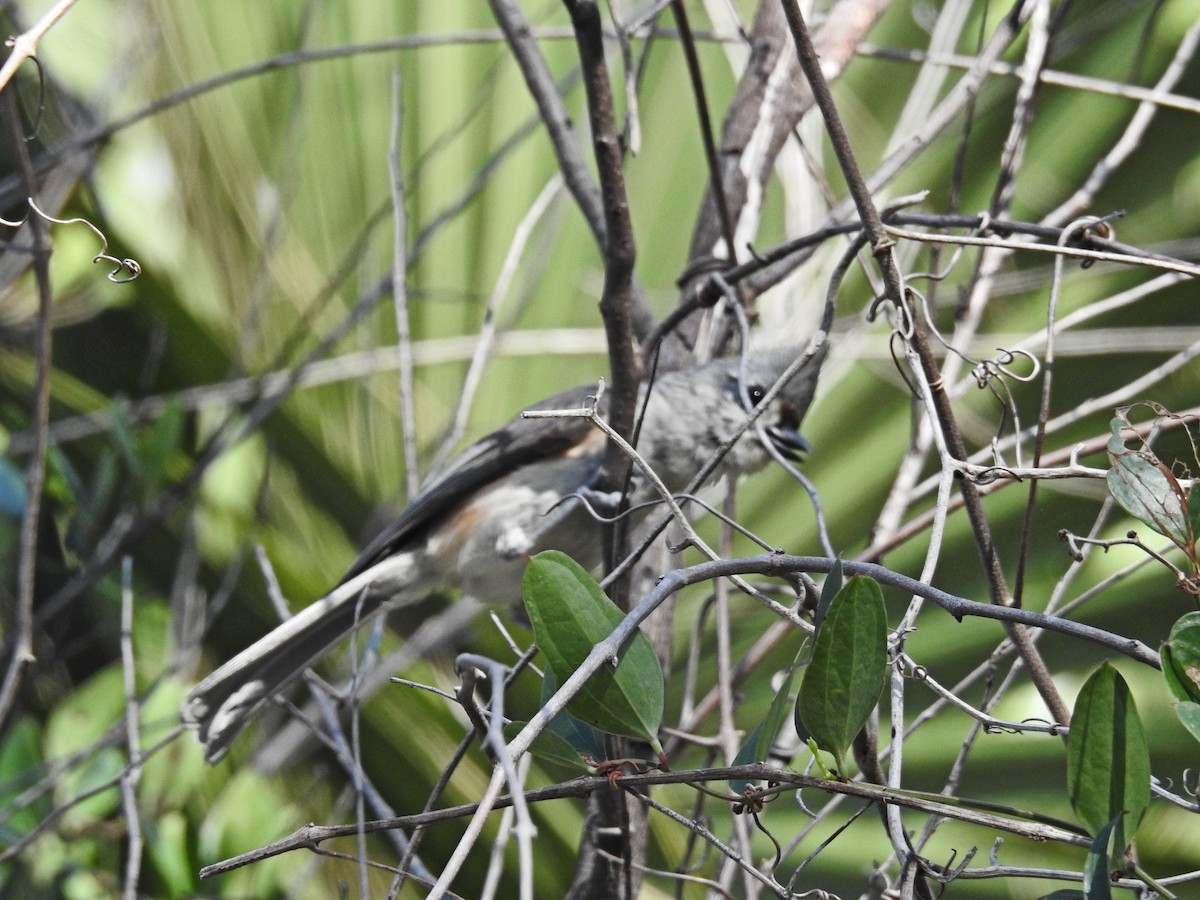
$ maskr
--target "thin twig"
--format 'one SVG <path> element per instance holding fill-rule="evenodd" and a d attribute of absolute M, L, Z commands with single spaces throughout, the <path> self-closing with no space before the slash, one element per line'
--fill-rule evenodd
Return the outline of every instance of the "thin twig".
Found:
<path fill-rule="evenodd" d="M 607 229 L 600 188 L 591 176 L 567 111 L 531 28 L 515 0 L 490 0 L 490 4 L 537 107 L 541 120 L 547 131 L 567 187 L 582 212 L 597 245 L 602 251 L 607 242 Z"/>
<path fill-rule="evenodd" d="M 672 0 L 671 7 L 679 32 L 699 122 L 700 134 L 709 175 L 709 190 L 717 207 L 719 223 L 725 239 L 724 257 L 730 264 L 736 264 L 739 251 L 734 241 L 733 224 L 722 178 L 722 172 L 713 134 L 702 73 L 685 6 L 681 0 Z"/>
<path fill-rule="evenodd" d="M 870 237 L 874 255 L 882 270 L 888 298 L 897 308 L 906 309 L 909 321 L 914 321 L 903 281 L 896 266 L 892 243 L 888 238 L 866 183 L 859 172 L 849 141 L 822 73 L 805 24 L 795 0 L 783 1 L 803 69 L 812 86 L 853 199 Z M 950 458 L 965 460 L 967 453 L 937 366 L 921 328 L 913 327 L 910 340 L 926 380 L 932 387 L 933 411 L 946 440 Z M 962 494 L 985 570 L 993 602 L 1000 605 L 1011 602 L 989 526 L 973 484 L 963 483 Z M 1055 718 L 1064 723 L 1069 722 L 1069 713 L 1036 649 L 1025 640 L 1018 625 L 1010 625 L 1010 635 L 1018 645 L 1039 691 Z"/>
<path fill-rule="evenodd" d="M 59 0 L 34 25 L 21 34 L 4 40 L 4 46 L 12 48 L 12 52 L 0 68 L 0 92 L 5 88 L 25 61 L 37 59 L 37 44 L 74 4 L 77 0 Z M 15 129 L 10 134 L 15 135 L 20 132 Z"/>
<path fill-rule="evenodd" d="M 1200 46 L 1200 18 L 1188 30 L 1177 46 L 1174 56 L 1153 89 L 1140 95 L 1141 102 L 1120 138 L 1095 166 L 1084 183 L 1072 195 L 1042 220 L 1047 224 L 1057 224 L 1078 216 L 1089 206 L 1096 194 L 1112 174 L 1141 145 L 1141 140 L 1160 107 L 1166 105 L 1164 99 L 1183 76 Z M 1193 100 L 1189 104 L 1191 113 L 1200 112 L 1200 104 Z"/>
<path fill-rule="evenodd" d="M 738 780 L 777 785 L 764 793 L 772 794 L 782 790 L 809 789 L 887 803 L 972 823 L 982 827 L 1018 834 L 1039 841 L 1049 840 L 1086 849 L 1092 840 L 1080 830 L 1064 823 L 1055 823 L 1035 815 L 1025 820 L 971 808 L 950 798 L 891 789 L 856 782 L 831 780 L 805 775 L 766 763 L 744 766 L 625 775 L 620 778 L 620 787 L 634 789 L 656 785 Z M 298 849 L 314 849 L 325 841 L 353 834 L 353 825 L 325 826 L 307 825 L 288 836 L 256 850 L 204 867 L 199 874 L 204 879 L 221 875 L 250 864 Z M 414 815 L 367 823 L 368 831 L 375 832 L 392 828 L 451 821 L 478 814 L 483 804 L 472 803 Z M 607 777 L 589 776 L 525 792 L 525 800 L 530 803 L 585 796 L 595 790 L 610 789 Z M 488 806 L 493 809 L 510 806 L 514 798 L 497 795 Z"/>
<path fill-rule="evenodd" d="M 1180 260 L 1167 259 L 1150 254 L 1136 255 L 1077 247 L 1071 247 L 1023 241 L 1014 241 L 996 237 L 978 237 L 917 232 L 891 226 L 884 226 L 886 232 L 893 237 L 932 243 L 952 244 L 1044 253 L 1093 261 L 1100 261 L 1129 264 L 1200 277 L 1200 266 Z"/>
<path fill-rule="evenodd" d="M 515 278 L 522 258 L 538 224 L 543 218 L 563 186 L 562 174 L 558 172 L 549 179 L 518 224 L 493 288 L 484 307 L 483 319 L 476 337 L 470 363 L 462 386 L 453 421 L 431 466 L 433 472 L 440 471 L 465 434 L 471 406 L 483 380 L 486 364 L 497 349 L 498 332 L 497 321 L 499 309 Z M 542 348 L 550 341 L 543 337 Z"/>
<path fill-rule="evenodd" d="M 1041 467 L 1046 440 L 1046 424 L 1050 417 L 1054 384 L 1056 323 L 1059 299 L 1063 278 L 1063 257 L 1055 257 L 1054 272 L 1047 304 L 1046 347 L 1041 360 L 1042 389 L 1031 463 L 1033 469 Z M 1032 538 L 1039 479 L 1030 479 L 1021 530 L 1016 572 L 1014 577 L 1013 600 L 1015 605 L 1022 605 L 1026 571 Z M 1065 242 L 1076 230 L 1083 231 L 1098 221 L 1093 216 L 1074 222 L 1064 230 L 1061 241 Z"/>
<path fill-rule="evenodd" d="M 518 774 L 515 762 L 504 741 L 504 696 L 508 680 L 508 668 L 501 663 L 476 654 L 460 654 L 456 660 L 456 667 L 463 675 L 463 693 L 473 695 L 474 669 L 481 669 L 487 673 L 491 689 L 485 743 L 496 762 L 497 768 L 503 772 L 514 800 L 513 807 L 518 822 L 511 831 L 517 837 L 519 864 L 518 879 L 520 900 L 533 900 L 533 859 L 532 840 L 536 831 L 523 793 L 524 781 Z"/>
<path fill-rule="evenodd" d="M 1046 66 L 1051 44 L 1049 0 L 1030 0 L 1030 13 L 1026 31 L 1027 39 L 1024 56 L 1019 72 L 1020 80 L 1009 130 L 1002 146 L 997 179 L 989 212 L 996 217 L 1006 215 L 1011 206 L 1017 174 L 1023 161 L 1029 132 L 1034 118 L 1034 106 L 1040 84 L 1039 76 Z"/>
<path fill-rule="evenodd" d="M 593 0 L 564 0 L 574 26 L 587 98 L 592 141 L 600 184 L 605 226 L 603 249 L 605 274 L 600 310 L 606 333 L 612 383 L 608 422 L 618 434 L 628 439 L 633 433 L 638 391 L 645 365 L 638 350 L 634 321 L 633 279 L 636 250 L 623 169 L 623 161 L 617 129 L 614 105 L 605 58 L 599 11 Z M 606 451 L 601 489 L 614 489 L 625 482 L 629 459 L 611 442 Z"/>
<path fill-rule="evenodd" d="M 1161 107 L 1200 114 L 1200 99 L 1170 92 L 1173 81 L 1166 85 L 1161 81 L 1153 89 L 1123 82 L 1053 69 L 1042 69 L 1038 78 L 1042 84 L 1068 88 L 1078 91 L 1148 103 Z M 860 56 L 965 69 L 973 68 L 979 63 L 976 56 L 906 48 L 885 47 L 863 42 L 856 50 Z M 988 74 L 1006 77 L 1018 77 L 1021 65 L 993 60 L 988 67 Z"/>
<path fill-rule="evenodd" d="M 132 582 L 132 560 L 127 555 L 122 561 L 122 575 L 120 629 L 120 640 L 124 697 L 125 739 L 128 763 L 121 770 L 121 797 L 127 837 L 126 860 L 123 884 L 123 900 L 137 900 L 144 841 L 141 829 L 137 797 L 137 791 L 143 762 L 139 737 L 139 704 L 136 686 L 136 661 L 133 642 L 133 614 L 134 596 Z"/>
<path fill-rule="evenodd" d="M 399 404 L 404 453 L 406 490 L 409 500 L 416 496 L 420 488 L 420 475 L 417 458 L 416 420 L 414 405 L 413 358 L 408 307 L 407 274 L 408 268 L 406 194 L 401 164 L 403 133 L 403 82 L 400 70 L 395 69 L 392 76 L 392 129 L 389 156 L 394 224 L 392 282 L 393 301 L 397 330 L 396 360 L 399 377 Z"/>
<path fill-rule="evenodd" d="M 15 638 L 0 689 L 0 726 L 6 725 L 17 694 L 24 669 L 34 662 L 33 633 L 33 609 L 39 526 L 46 475 L 47 431 L 49 418 L 52 341 L 51 315 L 52 297 L 49 264 L 50 247 L 46 226 L 39 215 L 29 219 L 33 248 L 33 265 L 38 291 L 37 325 L 34 351 L 36 364 L 32 415 L 33 444 L 26 470 L 24 503 L 19 534 L 19 553 L 17 567 L 17 591 L 13 627 Z M 35 198 L 36 190 L 27 144 L 21 140 L 21 128 L 13 90 L 0 91 L 0 114 L 5 121 L 23 186 L 28 198 Z"/>

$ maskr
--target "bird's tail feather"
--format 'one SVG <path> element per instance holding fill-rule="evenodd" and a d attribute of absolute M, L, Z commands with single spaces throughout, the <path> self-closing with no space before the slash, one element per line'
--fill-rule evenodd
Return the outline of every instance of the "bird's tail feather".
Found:
<path fill-rule="evenodd" d="M 411 571 L 411 561 L 398 554 L 339 586 L 324 597 L 304 609 L 210 674 L 190 692 L 181 709 L 184 723 L 196 729 L 209 764 L 220 760 L 251 717 L 266 701 L 356 627 L 382 611 L 404 605 L 406 598 L 417 602 L 423 595 L 410 578 L 396 578 L 405 565 Z"/>

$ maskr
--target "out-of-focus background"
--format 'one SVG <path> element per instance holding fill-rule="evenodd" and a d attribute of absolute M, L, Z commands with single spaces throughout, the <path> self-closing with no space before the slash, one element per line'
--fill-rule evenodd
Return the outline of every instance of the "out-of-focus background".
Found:
<path fill-rule="evenodd" d="M 79 2 L 39 42 L 8 90 L 0 132 L 0 215 L 11 222 L 26 216 L 20 157 L 28 155 L 44 210 L 59 220 L 86 219 L 107 237 L 107 253 L 138 260 L 141 276 L 111 283 L 96 234 L 81 222 L 49 224 L 48 448 L 35 557 L 32 632 L 36 660 L 25 667 L 0 727 L 0 896 L 331 896 L 358 877 L 355 863 L 294 852 L 201 883 L 199 867 L 275 840 L 306 823 L 355 819 L 353 780 L 330 751 L 307 739 L 281 710 L 259 718 L 225 761 L 208 768 L 187 734 L 178 734 L 178 705 L 190 684 L 266 632 L 279 620 L 268 598 L 265 563 L 294 609 L 320 596 L 405 500 L 413 473 L 407 470 L 393 271 L 397 265 L 395 200 L 405 208 L 405 278 L 413 364 L 411 439 L 419 475 L 441 455 L 503 424 L 519 407 L 567 387 L 607 376 L 606 344 L 597 306 L 604 265 L 587 223 L 558 179 L 560 169 L 513 54 L 486 3 Z M 892 159 L 902 162 L 879 202 L 928 190 L 915 212 L 972 216 L 995 207 L 1005 171 L 1014 175 L 1003 219 L 1062 227 L 1080 214 L 1122 213 L 1115 237 L 1137 249 L 1191 261 L 1200 256 L 1200 64 L 1194 59 L 1195 0 L 1039 2 L 982 80 L 974 99 L 936 135 L 929 129 L 962 78 L 1013 9 L 1011 3 L 893 1 L 861 40 L 833 89 L 859 162 L 868 174 Z M 1177 412 L 1200 405 L 1200 306 L 1194 277 L 1122 263 L 1068 261 L 1057 279 L 1051 255 L 1024 251 L 995 257 L 899 239 L 900 259 L 944 335 L 968 334 L 963 349 L 973 360 L 1020 347 L 1044 363 L 1051 300 L 1059 320 L 1047 451 L 1067 453 L 1078 441 L 1101 440 L 1080 462 L 1104 469 L 1103 439 L 1116 406 L 1149 399 Z M 893 357 L 892 320 L 863 315 L 880 286 L 862 265 L 841 286 L 833 342 L 815 409 L 804 423 L 814 451 L 803 467 L 823 501 L 833 549 L 849 558 L 933 506 L 936 454 L 917 462 L 904 483 L 904 456 L 922 412 Z M 656 315 L 673 309 L 708 178 L 695 103 L 674 19 L 647 4 L 603 8 L 637 249 L 636 273 Z M 1037 610 L 1086 597 L 1072 616 L 1156 647 L 1179 616 L 1196 606 L 1167 570 L 1128 545 L 1091 553 L 1079 567 L 1057 536 L 1060 530 L 1118 539 L 1133 527 L 1157 550 L 1166 542 L 1117 508 L 1097 519 L 1107 493 L 1101 480 L 1048 481 L 1040 486 L 1024 568 L 1024 605 Z M 27 253 L 31 232 L 0 232 L 0 569 L 5 664 L 17 638 L 21 524 L 35 443 L 40 287 Z M 379 797 L 366 817 L 419 811 L 469 726 L 450 699 L 410 687 L 385 685 L 372 693 L 360 712 L 362 765 Z M 1069 820 L 1063 741 L 1040 733 L 976 736 L 953 792 Z M 747 241 L 760 252 L 825 225 L 847 192 L 813 110 L 794 128 Z M 717 129 L 749 58 L 744 35 L 753 25 L 756 3 L 686 2 Z M 739 493 L 738 517 L 770 545 L 793 553 L 822 554 L 805 492 L 781 470 L 751 478 Z M 998 624 L 924 610 L 905 648 L 943 686 L 973 673 L 1004 638 Z M 758 306 L 758 327 L 767 342 L 800 341 L 816 322 L 844 237 L 828 239 Z M 1198 748 L 1176 721 L 1158 672 L 1117 656 L 1115 664 L 1133 686 L 1158 777 L 1185 794 Z M 874 813 L 862 816 L 798 874 L 795 886 L 859 896 L 892 850 Z M 578 53 L 565 9 L 553 2 L 521 5 L 591 162 Z M 570 881 L 583 808 L 577 800 L 540 804 L 536 810 L 536 897 L 562 897 Z M 1194 813 L 1156 801 L 1138 834 L 1146 868 L 1167 875 L 1200 869 L 1200 827 Z M 905 787 L 939 792 L 972 721 L 960 711 L 943 711 L 905 741 Z M 948 362 L 956 413 L 971 452 L 1014 433 L 1004 389 L 976 390 L 968 364 Z M 716 682 L 706 589 L 683 595 L 667 721 L 678 721 L 689 650 L 699 651 L 697 692 Z M 449 626 L 452 638 L 404 669 L 406 679 L 451 690 L 453 650 L 470 648 L 510 662 L 507 644 L 486 618 Z M 939 537 L 938 588 L 978 600 L 988 599 L 973 539 L 961 511 Z M 800 636 L 783 640 L 739 684 L 733 726 L 750 731 L 767 711 L 773 674 L 796 656 Z M 1005 571 L 1011 579 L 1020 554 L 1025 484 L 997 490 L 984 500 Z M 1054 634 L 1039 642 L 1068 700 L 1109 652 Z M 716 854 L 688 853 L 689 831 L 663 816 L 650 818 L 650 865 L 670 871 L 686 861 L 713 878 Z M 122 592 L 130 596 L 141 753 L 146 754 L 131 789 L 121 646 Z M 757 834 L 746 851 L 783 881 L 847 816 L 830 813 L 774 867 L 770 840 Z M 1078 871 L 1083 853 L 1009 838 L 998 863 Z M 440 806 L 478 800 L 491 763 L 474 747 L 455 770 Z M 993 845 L 988 830 L 954 824 L 923 852 L 941 863 Z M 754 601 L 735 595 L 732 657 L 736 660 L 775 621 Z M 896 540 L 881 558 L 890 568 L 917 576 L 932 542 L 925 528 Z M 761 813 L 763 825 L 787 845 L 809 820 L 784 794 Z M 1038 896 L 1056 885 L 1020 879 L 955 883 L 962 896 Z M 1020 673 L 995 714 L 1046 719 L 1045 707 Z M 461 822 L 432 828 L 418 856 L 436 874 L 461 835 Z M 1022 429 L 1037 423 L 1042 381 L 1005 380 Z M 0 3 L 4 34 L 26 32 L 48 3 Z M 1034 93 L 1021 96 L 1032 33 L 1050 36 Z M 518 680 L 508 700 L 512 716 L 525 719 L 537 708 L 537 679 Z M 464 896 L 482 896 L 488 857 L 475 855 L 454 887 Z M 1159 458 L 1193 465 L 1196 456 L 1179 430 L 1155 444 Z M 1006 676 L 1011 656 L 961 696 L 975 706 Z M 480 379 L 463 387 L 482 330 L 496 330 Z M 395 865 L 400 851 L 386 836 L 372 835 L 367 855 Z M 679 785 L 654 795 L 686 813 L 696 801 Z M 728 808 L 715 804 L 704 813 L 717 835 L 729 835 Z M 676 769 L 722 761 L 693 748 L 671 762 Z M 626 57 L 610 35 L 643 18 Z M 911 686 L 906 714 L 910 721 L 934 695 Z M 676 883 L 648 876 L 643 896 L 671 896 Z M 128 799 L 135 794 L 141 845 L 130 844 Z M 498 894 L 515 897 L 515 850 Z M 535 762 L 532 785 L 567 776 Z M 345 677 L 344 653 L 321 670 L 334 681 Z M 894 628 L 908 597 L 887 593 Z M 372 895 L 385 896 L 388 873 L 371 873 Z M 386 656 L 404 643 L 386 632 L 376 652 Z M 444 610 L 454 598 L 433 599 L 420 615 Z M 527 644 L 529 635 L 502 610 L 501 619 Z M 1013 358 L 1014 376 L 1032 371 L 1029 358 Z M 738 897 L 755 888 L 739 878 L 727 889 Z M 814 30 L 826 22 L 825 6 L 809 11 Z M 1005 446 L 1005 465 L 1029 465 Z"/>

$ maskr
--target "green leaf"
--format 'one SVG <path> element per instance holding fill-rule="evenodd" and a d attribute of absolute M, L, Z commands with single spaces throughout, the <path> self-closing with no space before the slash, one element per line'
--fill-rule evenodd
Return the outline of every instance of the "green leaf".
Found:
<path fill-rule="evenodd" d="M 844 754 L 874 708 L 886 683 L 888 669 L 886 612 L 880 586 L 872 579 L 856 575 L 848 581 L 831 603 L 815 645 L 813 654 L 799 692 L 798 719 L 821 748 L 833 754 L 840 774 L 845 774 Z"/>
<path fill-rule="evenodd" d="M 576 756 L 585 755 L 596 760 L 603 760 L 606 754 L 603 733 L 572 715 L 565 709 L 550 721 L 546 731 L 566 742 L 575 751 Z M 540 703 L 543 707 L 557 690 L 559 683 L 553 668 L 546 666 L 544 674 Z"/>
<path fill-rule="evenodd" d="M 105 747 L 88 757 L 79 768 L 69 772 L 58 786 L 56 797 L 61 803 L 67 798 L 84 798 L 77 802 L 73 802 L 61 821 L 72 829 L 91 829 L 112 816 L 120 806 L 121 799 L 116 780 L 126 761 L 123 752 L 113 747 Z"/>
<path fill-rule="evenodd" d="M 121 488 L 121 465 L 117 454 L 107 447 L 100 455 L 92 472 L 87 490 L 79 496 L 79 508 L 78 515 L 80 536 L 88 541 L 84 549 L 90 549 L 90 542 L 98 538 L 104 525 L 106 508 L 116 499 Z"/>
<path fill-rule="evenodd" d="M 762 742 L 762 737 L 766 724 L 766 719 L 758 723 L 750 733 L 735 756 L 732 765 L 735 767 L 754 764 L 763 760 L 757 756 Z M 737 794 L 743 794 L 752 783 L 745 779 L 731 779 L 729 783 L 732 791 Z"/>
<path fill-rule="evenodd" d="M 177 398 L 170 397 L 162 414 L 152 425 L 139 448 L 139 455 L 141 466 L 141 486 L 144 499 L 148 501 L 158 493 L 166 480 L 168 465 L 181 442 L 185 420 L 183 410 Z"/>
<path fill-rule="evenodd" d="M 801 713 L 801 706 L 799 695 L 793 709 L 793 724 L 799 738 L 803 743 L 808 744 L 813 741 L 813 737 L 807 726 L 804 722 Z"/>
<path fill-rule="evenodd" d="M 1200 702 L 1200 612 L 1190 612 L 1179 618 L 1172 627 L 1168 637 L 1160 649 L 1163 676 L 1171 692 L 1178 700 Z"/>
<path fill-rule="evenodd" d="M 1185 549 L 1192 544 L 1191 518 L 1188 513 L 1189 504 L 1175 476 L 1152 453 L 1127 449 L 1120 434 L 1124 421 L 1115 417 L 1111 422 L 1112 436 L 1109 441 L 1108 452 L 1112 466 L 1107 474 L 1106 479 L 1110 492 L 1116 501 L 1130 514 Z"/>
<path fill-rule="evenodd" d="M 770 749 L 777 737 L 790 708 L 790 702 L 792 686 L 800 664 L 799 653 L 788 671 L 768 710 L 766 717 L 753 729 L 735 757 L 733 766 L 748 765 L 761 762 L 767 759 L 770 753 Z M 740 795 L 750 783 L 742 778 L 730 781 L 732 790 Z"/>
<path fill-rule="evenodd" d="M 523 576 L 522 591 L 537 643 L 557 677 L 563 682 L 573 674 L 598 642 L 607 637 L 625 616 L 607 597 L 582 567 L 560 551 L 544 551 L 531 559 Z M 662 672 L 652 647 L 644 635 L 637 631 L 619 653 L 619 663 L 615 668 L 603 667 L 595 673 L 566 706 L 571 714 L 605 732 L 646 738 L 658 749 L 656 734 L 663 714 L 664 688 Z"/>
<path fill-rule="evenodd" d="M 580 773 L 587 772 L 587 766 L 580 754 L 566 739 L 551 730 L 547 729 L 538 734 L 529 747 L 529 752 L 536 758 L 542 761 L 564 767 Z M 503 731 L 505 739 L 510 742 L 528 723 L 520 721 L 513 721 L 504 726 Z"/>
<path fill-rule="evenodd" d="M 1176 714 L 1182 724 L 1196 740 L 1200 742 L 1200 703 L 1188 701 L 1181 701 L 1175 705 Z"/>
<path fill-rule="evenodd" d="M 22 836 L 34 828 L 50 813 L 52 806 L 49 796 L 43 794 L 22 808 L 13 803 L 21 793 L 30 774 L 41 770 L 45 764 L 41 749 L 41 729 L 36 720 L 28 716 L 22 716 L 10 725 L 3 741 L 0 741 L 0 809 L 6 810 L 0 832 L 0 839 L 6 844 L 12 844 L 18 835 Z"/>
<path fill-rule="evenodd" d="M 1077 817 L 1095 835 L 1109 822 L 1125 813 L 1125 817 L 1117 827 L 1114 844 L 1122 850 L 1136 830 L 1150 798 L 1150 762 L 1142 729 L 1134 701 L 1126 683 L 1116 670 L 1106 662 L 1087 680 L 1076 701 L 1068 744 L 1068 796 Z"/>
<path fill-rule="evenodd" d="M 1086 900 L 1111 900 L 1110 860 L 1113 854 L 1113 837 L 1118 828 L 1121 816 L 1119 815 L 1104 825 L 1097 833 L 1088 852 L 1083 871 L 1083 893 Z"/>
<path fill-rule="evenodd" d="M 1085 894 L 1081 890 L 1070 888 L 1065 888 L 1056 890 L 1037 899 L 1040 900 L 1086 900 Z"/>
<path fill-rule="evenodd" d="M 138 478 L 140 471 L 136 439 L 128 413 L 127 399 L 118 397 L 113 400 L 110 410 L 110 422 L 109 435 L 115 450 L 125 465 L 128 474 L 133 478 Z"/>
<path fill-rule="evenodd" d="M 1183 700 L 1189 698 L 1189 690 L 1181 671 L 1177 670 L 1171 645 L 1165 641 L 1160 650 L 1161 669 L 1163 678 L 1166 683 L 1171 694 L 1178 700 Z"/>
<path fill-rule="evenodd" d="M 176 810 L 157 813 L 146 827 L 147 834 L 146 851 L 158 874 L 166 885 L 168 895 L 179 897 L 193 895 L 202 888 L 195 874 L 194 861 L 188 851 L 188 823 L 183 814 Z"/>
<path fill-rule="evenodd" d="M 840 555 L 836 560 L 822 587 L 822 591 L 814 617 L 814 630 L 819 632 L 830 605 L 837 594 L 843 586 L 843 571 L 842 562 Z"/>

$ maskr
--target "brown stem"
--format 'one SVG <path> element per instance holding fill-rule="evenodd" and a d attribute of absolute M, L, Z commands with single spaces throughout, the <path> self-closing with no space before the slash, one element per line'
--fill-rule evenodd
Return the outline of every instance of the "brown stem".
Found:
<path fill-rule="evenodd" d="M 633 433 L 639 385 L 644 368 L 635 333 L 633 278 L 636 250 L 623 171 L 623 156 L 604 51 L 600 12 L 594 0 L 564 0 L 574 26 L 588 104 L 589 118 L 603 206 L 606 237 L 603 248 L 605 273 L 600 309 L 607 337 L 612 388 L 608 419 L 615 432 L 627 440 Z M 592 797 L 570 898 L 635 897 L 640 884 L 640 867 L 645 858 L 646 811 L 638 805 L 626 806 L 623 794 Z M 609 441 L 599 484 L 600 490 L 612 490 L 626 483 L 632 463 L 615 442 Z M 613 530 L 611 560 L 623 556 L 624 528 Z M 620 586 L 613 601 L 623 606 Z M 619 746 L 615 753 L 627 756 Z"/>
<path fill-rule="evenodd" d="M 804 21 L 795 0 L 784 0 L 784 8 L 797 50 L 801 68 L 810 82 L 816 102 L 825 120 L 828 134 L 861 219 L 869 235 L 873 253 L 883 275 L 887 299 L 893 302 L 913 324 L 912 345 L 929 385 L 935 413 L 951 456 L 959 460 L 967 459 L 967 452 L 936 362 L 924 333 L 911 309 L 893 253 L 893 244 L 886 234 L 880 217 L 858 165 Z M 1011 599 L 990 528 L 974 485 L 962 479 L 960 488 L 984 569 L 992 602 L 999 605 L 1011 605 Z M 1021 626 L 1007 623 L 1009 634 L 1050 712 L 1060 724 L 1069 724 L 1069 713 L 1038 651 Z"/>
<path fill-rule="evenodd" d="M 34 439 L 26 474 L 25 506 L 19 537 L 18 582 L 15 618 L 16 641 L 0 689 L 0 724 L 5 721 L 14 703 L 24 668 L 33 661 L 33 602 L 41 497 L 45 480 L 50 388 L 49 381 L 52 340 L 50 323 L 52 296 L 49 267 L 50 248 L 44 220 L 31 210 L 28 219 L 32 242 L 33 267 L 38 289 L 38 306 L 35 344 L 36 372 L 32 418 Z M 36 187 L 27 145 L 22 139 L 23 129 L 17 112 L 14 90 L 0 90 L 0 102 L 26 197 L 34 201 Z"/>
<path fill-rule="evenodd" d="M 737 249 L 734 242 L 734 230 L 728 202 L 725 192 L 720 164 L 713 134 L 699 61 L 685 6 L 681 0 L 672 0 L 672 12 L 678 28 L 695 100 L 707 165 L 709 172 L 709 189 L 717 207 L 719 224 L 725 241 L 727 262 L 736 265 Z"/>

